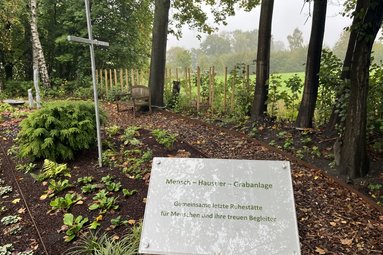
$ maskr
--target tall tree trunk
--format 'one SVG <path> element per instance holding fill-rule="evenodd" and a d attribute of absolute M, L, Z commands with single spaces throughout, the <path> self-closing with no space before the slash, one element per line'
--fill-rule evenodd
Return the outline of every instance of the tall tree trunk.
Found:
<path fill-rule="evenodd" d="M 354 15 L 353 13 L 354 18 L 351 26 L 349 39 L 342 70 L 340 79 L 341 78 L 344 84 L 337 93 L 336 100 L 337 100 L 349 89 L 350 85 L 350 74 L 351 62 L 355 45 L 357 35 L 357 31 L 356 26 L 362 22 L 368 3 L 368 1 L 358 1 L 355 8 Z M 336 102 L 333 107 L 331 115 L 328 123 L 326 129 L 329 132 L 334 132 L 336 125 L 340 123 L 341 118 L 338 107 L 339 103 Z"/>
<path fill-rule="evenodd" d="M 381 26 L 383 19 L 383 0 L 371 0 L 362 22 L 357 29 L 357 36 L 351 63 L 351 74 L 350 72 L 351 84 L 350 101 L 348 106 L 345 124 L 345 128 L 341 150 L 340 166 L 338 168 L 340 174 L 353 178 L 364 176 L 369 171 L 369 162 L 366 147 L 367 104 L 368 89 L 369 83 L 369 71 L 372 46 L 377 33 Z"/>
<path fill-rule="evenodd" d="M 267 111 L 268 88 L 269 84 L 270 58 L 271 34 L 272 21 L 274 0 L 263 0 L 261 4 L 261 10 L 259 26 L 258 39 L 257 59 L 256 68 L 256 84 L 254 98 L 251 113 L 251 120 L 259 120 L 264 118 Z"/>
<path fill-rule="evenodd" d="M 164 78 L 165 74 L 166 54 L 167 39 L 168 29 L 168 24 L 170 4 L 170 0 L 155 0 L 155 8 L 153 25 L 152 36 L 152 47 L 150 69 L 150 73 L 149 84 L 151 95 L 151 103 L 156 106 L 163 106 L 164 104 L 163 96 L 164 92 Z"/>
<path fill-rule="evenodd" d="M 313 120 L 316 103 L 317 99 L 319 82 L 319 76 L 321 56 L 322 47 L 325 27 L 326 18 L 327 0 L 314 0 L 314 5 L 312 25 L 309 46 L 307 55 L 306 68 L 305 81 L 303 95 L 299 110 L 298 117 L 297 116 L 296 126 L 306 128 L 311 128 L 313 125 Z"/>
<path fill-rule="evenodd" d="M 38 65 L 37 67 L 41 76 L 42 82 L 45 87 L 50 87 L 50 81 L 46 64 L 42 48 L 39 37 L 39 35 L 37 27 L 37 0 L 30 0 L 31 16 L 30 24 L 31 28 L 32 45 L 33 53 L 33 57 L 34 69 L 36 64 Z"/>

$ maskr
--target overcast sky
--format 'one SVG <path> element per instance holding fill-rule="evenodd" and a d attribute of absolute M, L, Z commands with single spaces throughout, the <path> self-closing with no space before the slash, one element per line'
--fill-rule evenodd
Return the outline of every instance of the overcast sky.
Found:
<path fill-rule="evenodd" d="M 307 44 L 309 40 L 311 27 L 311 21 L 312 17 L 309 17 L 310 11 L 307 2 L 304 7 L 303 4 L 304 0 L 274 0 L 273 22 L 272 27 L 272 34 L 275 40 L 283 41 L 286 47 L 288 47 L 287 36 L 292 33 L 295 28 L 300 29 L 303 33 L 305 43 Z M 330 0 L 327 10 L 327 18 L 326 23 L 324 43 L 326 46 L 333 47 L 339 37 L 345 26 L 351 25 L 351 20 L 340 15 L 343 0 Z M 236 16 L 228 18 L 228 26 L 222 26 L 219 31 L 232 31 L 238 29 L 246 31 L 256 29 L 258 29 L 259 20 L 260 6 L 251 12 L 237 11 Z M 183 37 L 178 42 L 175 37 L 170 35 L 168 38 L 168 48 L 175 46 L 181 46 L 187 48 L 198 48 L 200 42 L 196 37 L 197 33 L 189 28 L 183 28 Z"/>

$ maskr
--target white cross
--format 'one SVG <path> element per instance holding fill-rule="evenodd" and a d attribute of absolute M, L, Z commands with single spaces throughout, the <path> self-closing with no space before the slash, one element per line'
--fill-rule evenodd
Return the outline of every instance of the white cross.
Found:
<path fill-rule="evenodd" d="M 98 152 L 98 156 L 99 166 L 102 167 L 102 146 L 101 139 L 100 124 L 99 115 L 98 96 L 96 82 L 96 70 L 94 52 L 94 45 L 109 46 L 108 42 L 99 41 L 93 39 L 92 32 L 91 20 L 90 15 L 89 0 L 85 0 L 85 7 L 87 23 L 88 35 L 88 39 L 74 36 L 68 36 L 68 41 L 70 41 L 89 44 L 90 49 L 90 53 L 92 73 L 92 77 L 94 97 L 95 108 L 96 122 L 97 132 Z"/>

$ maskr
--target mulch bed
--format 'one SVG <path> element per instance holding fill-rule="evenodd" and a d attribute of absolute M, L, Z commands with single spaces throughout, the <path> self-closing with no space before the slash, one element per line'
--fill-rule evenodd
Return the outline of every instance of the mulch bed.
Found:
<path fill-rule="evenodd" d="M 153 156 L 177 156 L 178 151 L 186 151 L 190 157 L 202 157 L 265 160 L 287 160 L 291 161 L 295 199 L 302 254 L 383 254 L 383 213 L 357 194 L 346 188 L 320 170 L 300 162 L 286 154 L 273 149 L 245 136 L 223 129 L 165 112 L 155 112 L 151 114 L 140 114 L 135 118 L 129 111 L 117 113 L 114 104 L 105 104 L 104 108 L 108 111 L 110 125 L 116 124 L 124 128 L 128 126 L 136 125 L 146 129 L 162 128 L 178 135 L 178 142 L 174 150 L 168 151 L 150 138 L 150 133 L 142 131 L 140 139 L 153 151 Z M 0 207 L 5 206 L 8 210 L 0 213 L 0 217 L 11 214 L 20 215 L 22 228 L 17 235 L 3 235 L 7 227 L 0 224 L 0 245 L 12 242 L 17 252 L 35 248 L 35 254 L 44 254 L 44 250 L 24 204 L 22 200 L 15 203 L 15 199 L 21 198 L 17 188 L 13 174 L 14 173 L 24 195 L 47 250 L 48 254 L 61 254 L 72 245 L 63 242 L 64 233 L 59 231 L 62 225 L 62 212 L 54 214 L 47 214 L 50 208 L 48 201 L 42 201 L 38 198 L 47 189 L 28 175 L 14 172 L 15 164 L 5 153 L 12 143 L 13 134 L 5 131 L 10 126 L 0 126 L 1 147 L 5 149 L 0 151 L 1 166 L 0 178 L 13 187 L 13 191 L 5 197 L 0 199 Z M 97 149 L 93 149 L 84 152 L 77 156 L 75 161 L 68 164 L 72 171 L 71 181 L 77 180 L 79 176 L 92 176 L 98 179 L 107 174 L 114 175 L 124 188 L 139 190 L 137 194 L 126 199 L 120 199 L 118 210 L 107 213 L 102 222 L 101 231 L 111 226 L 109 220 L 117 215 L 123 215 L 124 219 L 133 219 L 137 221 L 143 217 L 147 187 L 145 180 L 133 180 L 112 167 L 97 167 Z M 88 215 L 87 206 L 75 205 L 70 212 L 76 215 L 87 213 L 89 218 L 98 216 L 96 212 Z M 126 231 L 126 227 L 120 227 L 109 231 L 111 235 L 122 236 Z M 84 205 L 89 205 L 92 195 L 84 200 Z M 71 188 L 74 192 L 79 192 L 79 186 Z M 18 123 L 11 123 L 13 127 Z"/>

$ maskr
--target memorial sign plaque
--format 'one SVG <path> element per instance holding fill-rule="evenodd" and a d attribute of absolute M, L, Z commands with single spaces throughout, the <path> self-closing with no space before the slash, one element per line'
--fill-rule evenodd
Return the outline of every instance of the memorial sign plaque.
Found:
<path fill-rule="evenodd" d="M 159 254 L 254 254 L 261 255 L 278 254 L 299 255 L 300 249 L 289 161 L 272 161 L 172 158 L 154 158 L 153 163 L 139 251 L 140 253 Z"/>

